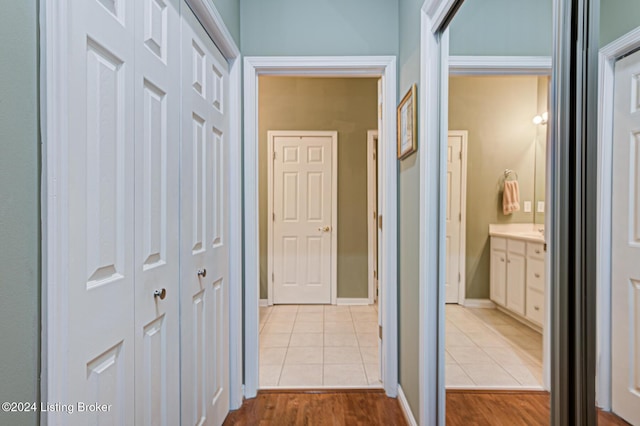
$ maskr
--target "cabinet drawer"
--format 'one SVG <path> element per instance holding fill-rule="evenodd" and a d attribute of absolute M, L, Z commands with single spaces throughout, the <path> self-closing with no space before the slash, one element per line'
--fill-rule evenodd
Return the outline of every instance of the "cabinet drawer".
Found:
<path fill-rule="evenodd" d="M 501 250 L 506 251 L 507 245 L 507 243 L 506 239 L 497 237 L 491 237 L 491 249 L 497 250 Z"/>
<path fill-rule="evenodd" d="M 527 255 L 531 257 L 534 257 L 540 259 L 544 259 L 545 255 L 544 248 L 544 244 L 540 243 L 536 243 L 528 242 L 527 245 Z"/>
<path fill-rule="evenodd" d="M 525 248 L 526 246 L 526 242 L 512 239 L 509 240 L 508 241 L 508 251 L 511 253 L 516 253 L 525 256 L 526 252 Z"/>
<path fill-rule="evenodd" d="M 544 293 L 545 287 L 545 261 L 529 256 L 527 259 L 527 288 L 531 288 L 539 291 Z"/>
<path fill-rule="evenodd" d="M 533 322 L 543 327 L 545 309 L 544 302 L 544 294 L 534 289 L 527 289 L 526 308 L 526 317 Z"/>

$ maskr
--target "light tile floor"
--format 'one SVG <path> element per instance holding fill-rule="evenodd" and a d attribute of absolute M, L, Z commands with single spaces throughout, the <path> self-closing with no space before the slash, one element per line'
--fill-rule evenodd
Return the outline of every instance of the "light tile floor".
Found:
<path fill-rule="evenodd" d="M 299 387 L 380 387 L 377 324 L 377 306 L 285 305 L 260 308 L 260 375 L 259 382 L 261 388 L 278 387 L 294 388 Z"/>
<path fill-rule="evenodd" d="M 538 389 L 542 387 L 542 335 L 496 309 L 471 309 L 456 305 L 446 305 L 446 334 L 445 343 L 446 353 L 445 380 L 447 388 L 517 388 Z"/>

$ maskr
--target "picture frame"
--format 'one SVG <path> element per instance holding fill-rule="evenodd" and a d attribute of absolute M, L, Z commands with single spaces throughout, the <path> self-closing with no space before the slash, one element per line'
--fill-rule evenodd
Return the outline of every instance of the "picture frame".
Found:
<path fill-rule="evenodd" d="M 397 108 L 397 156 L 400 161 L 417 151 L 417 87 L 414 83 L 411 88 L 402 99 Z"/>

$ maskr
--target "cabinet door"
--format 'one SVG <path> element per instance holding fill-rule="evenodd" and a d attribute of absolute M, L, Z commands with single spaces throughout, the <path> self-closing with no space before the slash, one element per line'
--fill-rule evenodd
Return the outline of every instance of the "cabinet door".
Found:
<path fill-rule="evenodd" d="M 526 270 L 525 265 L 525 257 L 526 256 L 509 251 L 507 262 L 507 300 L 506 307 L 523 316 L 525 313 L 525 274 Z"/>
<path fill-rule="evenodd" d="M 506 305 L 506 261 L 507 259 L 506 252 L 497 250 L 491 250 L 490 279 L 490 299 L 501 305 Z"/>

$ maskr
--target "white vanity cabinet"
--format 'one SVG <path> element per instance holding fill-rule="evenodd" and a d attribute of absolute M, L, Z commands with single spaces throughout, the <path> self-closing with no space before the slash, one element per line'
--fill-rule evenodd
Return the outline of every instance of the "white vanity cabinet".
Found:
<path fill-rule="evenodd" d="M 517 236 L 491 236 L 490 271 L 490 299 L 500 307 L 530 325 L 542 327 L 544 319 L 545 262 L 544 243 L 528 241 Z"/>

